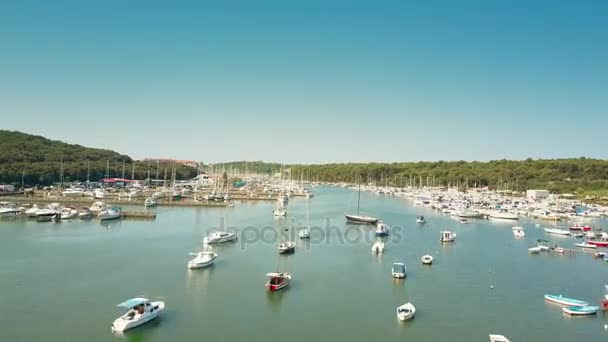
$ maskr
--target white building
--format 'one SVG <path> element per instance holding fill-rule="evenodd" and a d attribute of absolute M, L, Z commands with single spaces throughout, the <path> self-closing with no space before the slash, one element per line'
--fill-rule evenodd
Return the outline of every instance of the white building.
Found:
<path fill-rule="evenodd" d="M 531 201 L 537 201 L 545 199 L 549 197 L 550 193 L 548 190 L 527 190 L 526 193 L 526 198 Z"/>

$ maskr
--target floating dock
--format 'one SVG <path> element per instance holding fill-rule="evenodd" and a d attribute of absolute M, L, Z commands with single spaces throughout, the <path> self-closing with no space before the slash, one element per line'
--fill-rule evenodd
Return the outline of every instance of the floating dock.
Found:
<path fill-rule="evenodd" d="M 121 217 L 127 219 L 147 219 L 154 220 L 156 217 L 156 213 L 151 211 L 121 211 Z"/>

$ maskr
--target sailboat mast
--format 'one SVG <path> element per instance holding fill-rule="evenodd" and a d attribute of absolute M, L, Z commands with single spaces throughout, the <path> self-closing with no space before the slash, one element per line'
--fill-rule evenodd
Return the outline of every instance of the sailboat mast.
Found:
<path fill-rule="evenodd" d="M 357 211 L 357 215 L 359 215 L 360 209 L 360 182 L 358 182 L 358 194 Z"/>

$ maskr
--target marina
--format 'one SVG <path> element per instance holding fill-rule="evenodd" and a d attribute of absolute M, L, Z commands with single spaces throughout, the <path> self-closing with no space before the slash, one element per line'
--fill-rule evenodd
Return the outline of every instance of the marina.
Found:
<path fill-rule="evenodd" d="M 513 341 L 539 340 L 568 341 L 579 339 L 594 341 L 606 338 L 604 311 L 571 321 L 553 305 L 542 303 L 546 293 L 562 293 L 585 300 L 591 306 L 599 304 L 605 293 L 607 262 L 593 258 L 593 253 L 557 254 L 553 257 L 537 257 L 526 252 L 540 238 L 566 249 L 575 249 L 580 240 L 572 237 L 548 236 L 533 217 L 521 217 L 517 223 L 527 231 L 525 237 L 514 239 L 511 221 L 472 219 L 470 224 L 462 225 L 450 215 L 429 206 L 414 206 L 411 199 L 361 192 L 367 210 L 391 227 L 391 234 L 381 238 L 385 247 L 380 254 L 370 254 L 370 247 L 376 239 L 375 226 L 346 223 L 344 213 L 356 208 L 357 192 L 339 187 L 314 187 L 315 198 L 293 197 L 286 206 L 291 216 L 277 219 L 270 215 L 275 202 L 235 202 L 235 209 L 223 207 L 196 208 L 160 207 L 153 209 L 158 215 L 154 221 L 112 220 L 100 225 L 96 220 L 70 220 L 57 225 L 27 220 L 3 220 L 0 224 L 0 269 L 4 275 L 0 290 L 5 294 L 1 308 L 2 326 L 10 340 L 71 340 L 86 339 L 91 341 L 126 340 L 165 341 L 171 339 L 248 339 L 273 327 L 278 337 L 307 342 L 314 330 L 355 341 L 369 341 L 381 328 L 385 340 L 441 340 L 448 329 L 453 341 L 487 341 L 489 333 L 500 332 Z M 118 314 L 111 304 L 135 296 L 166 304 L 161 316 L 120 336 L 114 336 L 108 327 Z M 239 239 L 229 243 L 213 244 L 213 252 L 219 256 L 212 267 L 189 271 L 187 265 L 192 258 L 188 253 L 203 248 L 202 240 L 209 232 L 238 231 Z M 396 308 L 407 302 L 415 304 L 416 317 L 402 326 L 395 317 Z M 407 278 L 392 282 L 391 274 L 396 260 L 408 265 Z M 293 239 L 297 253 L 277 256 L 278 243 Z M 298 228 L 310 216 L 310 239 L 297 239 Z M 259 234 L 262 230 L 290 234 L 281 240 L 263 240 Z M 448 230 L 459 237 L 452 243 L 440 243 L 440 231 Z M 606 219 L 597 218 L 586 221 L 593 229 L 606 228 Z M 323 239 L 319 239 L 326 217 L 332 227 Z M 274 284 L 282 290 L 270 294 L 263 289 Z M 290 276 L 288 284 L 277 278 L 283 271 Z M 90 308 L 85 316 L 78 313 L 84 302 Z M 426 225 L 416 223 L 416 216 L 425 216 Z M 64 321 L 79 322 L 68 329 L 64 329 Z M 402 318 L 408 319 L 408 311 L 401 310 Z M 335 320 L 340 315 L 348 316 L 349 320 Z M 243 317 L 236 326 L 229 322 Z M 40 326 L 37 330 L 26 329 L 30 325 Z M 218 223 L 225 217 L 226 228 Z M 18 308 L 17 312 L 7 312 L 8 308 Z M 318 303 L 331 304 L 330 310 Z M 434 266 L 423 265 L 431 259 Z M 591 309 L 573 312 L 590 313 Z M 548 325 L 553 329 L 536 329 Z M 240 310 L 244 304 L 249 312 Z"/>

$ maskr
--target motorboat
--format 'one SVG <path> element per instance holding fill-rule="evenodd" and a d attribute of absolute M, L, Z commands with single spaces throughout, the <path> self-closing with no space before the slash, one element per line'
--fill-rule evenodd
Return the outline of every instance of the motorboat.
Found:
<path fill-rule="evenodd" d="M 468 224 L 471 222 L 466 218 L 462 218 L 459 220 L 461 224 Z"/>
<path fill-rule="evenodd" d="M 35 217 L 40 210 L 39 206 L 35 204 L 30 208 L 28 209 L 24 212 L 27 217 Z"/>
<path fill-rule="evenodd" d="M 384 249 L 384 243 L 381 241 L 377 241 L 375 242 L 374 242 L 371 248 L 372 252 L 378 254 L 383 253 Z"/>
<path fill-rule="evenodd" d="M 574 315 L 591 315 L 596 314 L 599 309 L 599 306 L 568 306 L 570 307 L 566 307 L 562 308 L 562 310 L 565 314 Z"/>
<path fill-rule="evenodd" d="M 376 236 L 387 236 L 389 233 L 388 227 L 384 222 L 380 221 L 377 225 L 376 230 L 375 232 Z"/>
<path fill-rule="evenodd" d="M 0 216 L 16 216 L 21 214 L 22 210 L 22 209 L 16 206 L 15 204 L 6 202 L 2 202 L 1 204 L 0 202 Z"/>
<path fill-rule="evenodd" d="M 608 247 L 608 240 L 588 240 L 587 243 L 590 244 L 594 245 L 598 247 Z"/>
<path fill-rule="evenodd" d="M 64 209 L 63 207 L 60 213 L 61 220 L 68 220 L 74 218 L 75 218 L 78 216 L 78 212 L 76 209 L 68 207 L 65 207 Z"/>
<path fill-rule="evenodd" d="M 203 242 L 206 244 L 222 243 L 232 241 L 237 239 L 237 234 L 233 232 L 219 231 L 215 231 L 210 233 L 204 238 Z"/>
<path fill-rule="evenodd" d="M 558 253 L 563 254 L 565 251 L 565 249 L 556 245 L 551 249 L 556 253 Z"/>
<path fill-rule="evenodd" d="M 306 239 L 310 238 L 310 233 L 309 229 L 305 228 L 298 231 L 298 237 L 301 239 Z"/>
<path fill-rule="evenodd" d="M 376 224 L 378 221 L 378 219 L 374 217 L 357 215 L 347 215 L 349 214 L 345 215 L 345 216 L 348 222 L 354 223 L 369 224 Z"/>
<path fill-rule="evenodd" d="M 46 208 L 45 208 L 38 210 L 38 212 L 36 214 L 36 218 L 40 220 L 45 220 L 47 217 L 49 221 L 51 218 L 55 216 L 59 214 L 58 213 L 56 209 Z"/>
<path fill-rule="evenodd" d="M 195 269 L 207 267 L 213 264 L 218 255 L 216 253 L 208 251 L 203 251 L 189 254 L 195 257 L 188 262 L 188 269 Z"/>
<path fill-rule="evenodd" d="M 542 250 L 540 246 L 536 246 L 528 248 L 528 252 L 532 254 L 537 254 L 541 252 Z"/>
<path fill-rule="evenodd" d="M 575 306 L 580 307 L 584 307 L 590 305 L 586 302 L 574 299 L 564 297 L 561 295 L 553 295 L 545 294 L 544 297 L 546 301 L 569 307 Z"/>
<path fill-rule="evenodd" d="M 406 277 L 406 268 L 405 264 L 398 262 L 397 262 L 393 264 L 392 269 L 392 277 L 394 278 L 401 279 Z"/>
<path fill-rule="evenodd" d="M 544 231 L 549 234 L 565 236 L 570 236 L 571 234 L 571 232 L 567 230 L 563 229 L 553 228 L 544 228 Z"/>
<path fill-rule="evenodd" d="M 267 274 L 268 280 L 264 287 L 271 292 L 277 291 L 289 286 L 292 277 L 290 273 L 283 272 L 281 273 L 276 272 Z"/>
<path fill-rule="evenodd" d="M 296 245 L 294 241 L 285 241 L 281 243 L 278 248 L 279 254 L 290 254 L 295 252 L 295 247 Z"/>
<path fill-rule="evenodd" d="M 587 249 L 597 249 L 597 246 L 592 244 L 586 243 L 588 242 L 584 242 L 582 243 L 578 243 L 574 244 L 578 247 L 579 247 Z"/>
<path fill-rule="evenodd" d="M 396 311 L 397 317 L 400 321 L 406 321 L 411 319 L 415 316 L 416 309 L 413 304 L 412 304 L 408 302 L 398 307 Z"/>
<path fill-rule="evenodd" d="M 580 224 L 576 224 L 570 227 L 569 226 L 569 230 L 574 231 L 584 231 L 586 232 L 591 230 L 591 227 L 586 225 L 584 226 Z"/>
<path fill-rule="evenodd" d="M 149 197 L 145 199 L 144 206 L 147 207 L 153 207 L 157 206 L 157 203 L 153 198 Z"/>
<path fill-rule="evenodd" d="M 441 242 L 452 242 L 455 240 L 456 236 L 456 234 L 450 231 L 441 231 L 441 239 L 440 237 Z"/>
<path fill-rule="evenodd" d="M 89 209 L 93 212 L 96 213 L 100 212 L 106 209 L 106 205 L 105 202 L 101 201 L 96 201 L 91 205 Z"/>
<path fill-rule="evenodd" d="M 416 223 L 421 224 L 427 223 L 426 222 L 426 220 L 424 216 L 417 216 L 416 221 Z"/>
<path fill-rule="evenodd" d="M 165 307 L 165 302 L 159 301 L 151 302 L 148 298 L 133 298 L 117 305 L 118 307 L 127 308 L 128 312 L 114 321 L 112 325 L 112 330 L 119 333 L 136 327 L 146 323 L 156 318 Z"/>
<path fill-rule="evenodd" d="M 101 221 L 112 220 L 119 219 L 121 216 L 121 209 L 117 208 L 112 208 L 105 210 L 101 211 L 98 215 L 98 219 Z"/>
<path fill-rule="evenodd" d="M 433 262 L 433 257 L 430 255 L 424 255 L 421 259 L 422 263 L 426 265 L 431 265 Z"/>
<path fill-rule="evenodd" d="M 273 211 L 273 215 L 279 217 L 283 217 L 287 215 L 287 211 L 284 208 L 280 207 L 279 208 L 275 208 Z"/>
<path fill-rule="evenodd" d="M 78 218 L 81 219 L 85 220 L 86 219 L 91 219 L 93 216 L 93 212 L 86 207 L 83 207 L 79 213 L 78 214 Z"/>
<path fill-rule="evenodd" d="M 518 220 L 519 216 L 515 213 L 508 212 L 508 211 L 503 209 L 498 211 L 493 212 L 488 216 L 493 219 L 508 220 Z"/>
<path fill-rule="evenodd" d="M 512 229 L 513 233 L 516 238 L 521 238 L 525 236 L 525 232 L 523 227 L 519 226 L 513 226 Z"/>
<path fill-rule="evenodd" d="M 489 335 L 490 341 L 491 342 L 510 342 L 510 340 L 506 337 L 502 335 L 492 334 Z"/>

